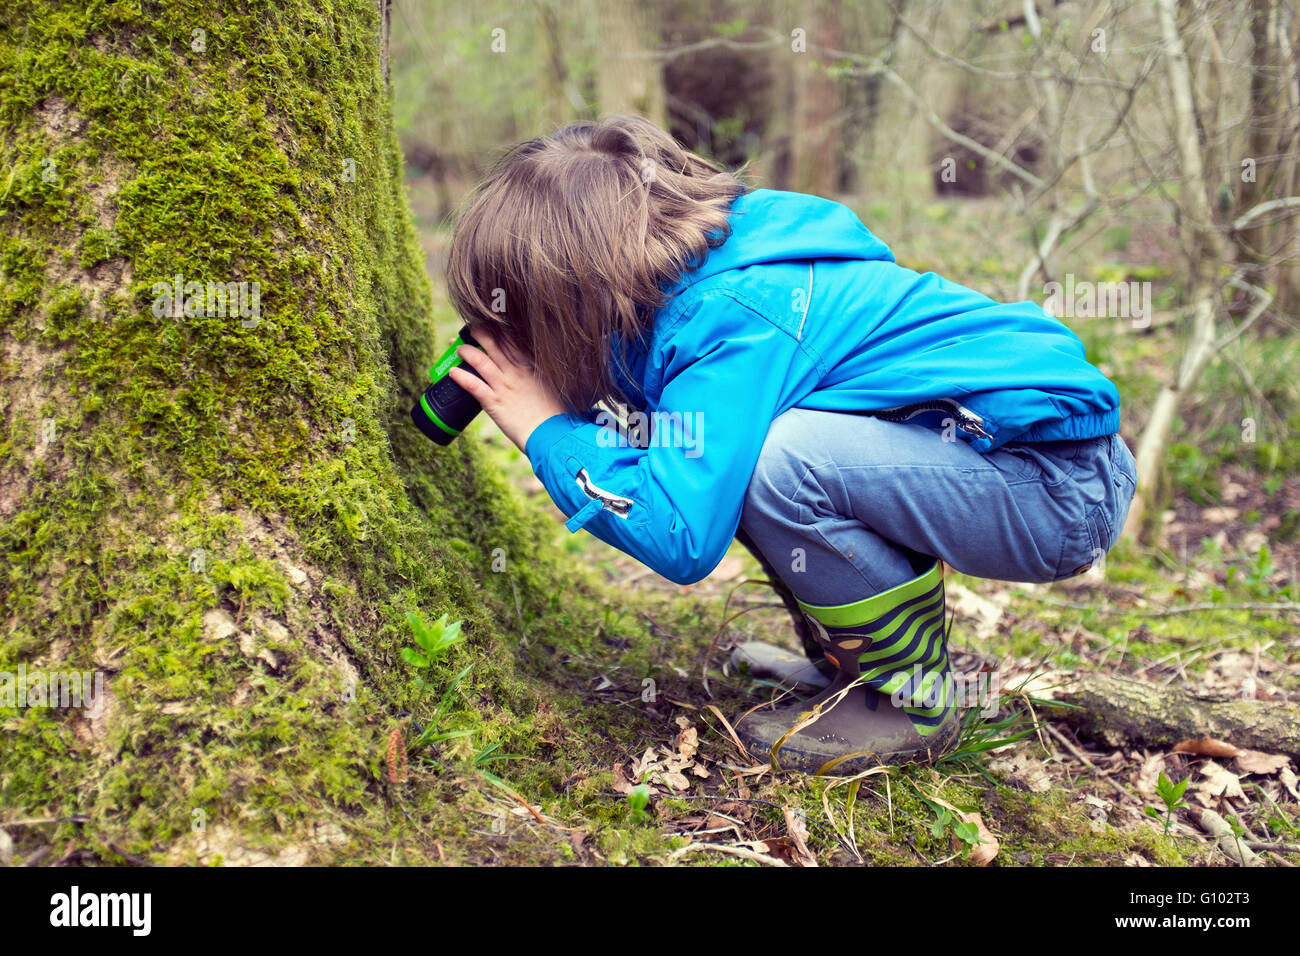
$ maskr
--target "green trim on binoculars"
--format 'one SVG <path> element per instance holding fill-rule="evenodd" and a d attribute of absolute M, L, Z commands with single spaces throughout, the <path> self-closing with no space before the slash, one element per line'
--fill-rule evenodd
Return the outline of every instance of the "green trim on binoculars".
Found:
<path fill-rule="evenodd" d="M 444 423 L 430 408 L 423 394 L 420 395 L 420 403 L 421 407 L 431 422 L 450 435 L 455 436 L 460 435 L 460 430 L 454 429 Z"/>
<path fill-rule="evenodd" d="M 449 347 L 429 370 L 430 379 L 435 382 L 444 377 L 450 369 L 464 363 L 457 354 L 457 349 L 464 343 L 459 334 Z"/>

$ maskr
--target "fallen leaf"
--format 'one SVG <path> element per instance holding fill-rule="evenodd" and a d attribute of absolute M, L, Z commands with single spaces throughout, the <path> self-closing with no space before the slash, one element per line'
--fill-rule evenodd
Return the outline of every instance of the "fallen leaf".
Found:
<path fill-rule="evenodd" d="M 1130 867 L 1151 867 L 1152 865 L 1145 857 L 1135 852 L 1124 860 L 1124 865 Z"/>
<path fill-rule="evenodd" d="M 657 768 L 659 761 L 654 747 L 648 747 L 639 760 L 634 760 L 630 767 L 630 777 L 634 780 L 640 781 L 644 778 L 647 772 Z"/>
<path fill-rule="evenodd" d="M 655 774 L 653 779 L 660 781 L 680 792 L 686 791 L 690 789 L 690 783 L 680 772 L 664 770 Z"/>
<path fill-rule="evenodd" d="M 1005 777 L 1012 783 L 1023 789 L 1033 792 L 1046 792 L 1052 788 L 1052 782 L 1045 765 L 1027 753 L 1020 752 L 1007 755 L 989 762 L 989 770 Z"/>
<path fill-rule="evenodd" d="M 981 840 L 985 841 L 972 848 L 970 856 L 971 862 L 978 866 L 985 866 L 997 856 L 1000 847 L 998 842 L 986 827 L 979 813 L 968 813 L 963 815 L 966 821 L 975 823 Z"/>
<path fill-rule="evenodd" d="M 1203 756 L 1223 758 L 1236 756 L 1242 753 L 1241 749 L 1227 742 L 1208 737 L 1201 737 L 1182 741 L 1173 747 L 1174 752 L 1189 753 Z"/>
<path fill-rule="evenodd" d="M 698 733 L 686 717 L 677 717 L 677 723 L 681 729 L 677 736 L 677 752 L 685 759 L 693 759 L 697 753 L 699 748 Z"/>
<path fill-rule="evenodd" d="M 815 857 L 808 849 L 806 842 L 808 836 L 805 821 L 796 811 L 789 807 L 784 807 L 783 811 L 787 832 L 793 845 L 795 862 L 800 866 L 811 867 L 818 867 Z"/>
<path fill-rule="evenodd" d="M 1291 771 L 1289 767 L 1283 767 L 1280 772 L 1280 778 L 1283 784 L 1293 797 L 1300 801 L 1300 781 L 1295 773 Z"/>
<path fill-rule="evenodd" d="M 616 792 L 625 795 L 631 793 L 634 788 L 634 784 L 627 778 L 623 771 L 621 763 L 614 765 L 613 771 L 614 779 L 613 787 Z"/>
<path fill-rule="evenodd" d="M 1214 797 L 1235 798 L 1245 799 L 1245 795 L 1241 788 L 1238 776 L 1212 760 L 1208 760 L 1199 767 L 1199 772 L 1206 778 L 1198 786 L 1199 791 Z"/>
<path fill-rule="evenodd" d="M 987 638 L 996 632 L 998 624 L 1010 598 L 1010 591 L 999 591 L 994 593 L 991 599 L 966 588 L 959 584 L 952 582 L 946 584 L 950 605 L 954 614 L 960 614 L 976 620 L 974 631 L 977 638 Z"/>
<path fill-rule="evenodd" d="M 1154 797 L 1156 793 L 1155 787 L 1160 773 L 1165 772 L 1165 754 L 1157 753 L 1149 756 L 1145 759 L 1137 775 L 1135 783 L 1139 791 L 1147 796 Z"/>
<path fill-rule="evenodd" d="M 1237 767 L 1246 774 L 1270 775 L 1278 772 L 1290 763 L 1290 758 L 1284 755 L 1277 755 L 1251 750 L 1242 750 L 1236 757 Z"/>

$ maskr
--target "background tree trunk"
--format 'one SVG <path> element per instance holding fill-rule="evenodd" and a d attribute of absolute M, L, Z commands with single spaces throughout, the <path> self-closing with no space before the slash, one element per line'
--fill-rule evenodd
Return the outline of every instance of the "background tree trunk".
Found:
<path fill-rule="evenodd" d="M 659 61 L 644 54 L 659 48 L 660 42 L 642 5 L 625 0 L 596 0 L 599 27 L 602 40 L 600 55 L 596 70 L 599 113 L 605 115 L 612 113 L 629 113 L 641 116 L 660 126 L 667 126 L 666 99 Z"/>
<path fill-rule="evenodd" d="M 501 739 L 504 752 L 535 753 L 548 725 L 496 634 L 517 634 L 521 610 L 536 635 L 583 608 L 581 590 L 568 585 L 565 611 L 548 599 L 561 588 L 546 522 L 526 514 L 468 437 L 438 451 L 410 426 L 406 411 L 435 352 L 426 280 L 409 219 L 380 60 L 381 10 L 374 0 L 277 0 L 236 14 L 228 4 L 73 5 L 35 0 L 8 5 L 0 29 L 0 131 L 5 171 L 0 181 L 0 378 L 3 382 L 0 482 L 0 671 L 101 671 L 106 689 L 102 711 L 0 706 L 0 804 L 21 813 L 88 817 L 47 834 L 110 860 L 119 849 L 160 859 L 250 859 L 250 834 L 278 859 L 365 858 L 408 818 L 385 808 L 385 751 L 401 710 L 426 713 L 440 688 L 418 689 L 397 651 L 410 642 L 405 613 L 464 620 L 468 636 L 431 683 L 475 663 L 450 709 L 470 748 Z M 245 283 L 247 308 L 216 307 L 215 284 Z M 425 823 L 443 802 L 432 785 L 415 796 Z M 186 302 L 161 302 L 178 281 Z"/>
<path fill-rule="evenodd" d="M 792 141 L 793 190 L 834 198 L 840 189 L 841 136 L 839 130 L 841 96 L 840 81 L 828 74 L 827 69 L 834 61 L 823 49 L 840 50 L 840 0 L 806 0 L 800 25 L 807 30 L 808 50 L 796 55 Z"/>

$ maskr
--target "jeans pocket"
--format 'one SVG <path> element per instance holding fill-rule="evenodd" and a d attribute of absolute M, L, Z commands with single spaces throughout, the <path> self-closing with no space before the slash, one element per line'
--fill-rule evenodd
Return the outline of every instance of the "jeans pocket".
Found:
<path fill-rule="evenodd" d="M 1113 541 L 1113 526 L 1108 523 L 1104 506 L 1091 509 L 1064 538 L 1055 576 L 1052 580 L 1058 581 L 1077 576 L 1089 570 L 1095 563 L 1103 558 Z"/>
<path fill-rule="evenodd" d="M 1040 479 L 1044 473 L 1044 469 L 1033 452 L 1021 444 L 1008 443 L 987 456 L 989 461 L 1002 475 L 1007 486 L 1013 486 Z"/>

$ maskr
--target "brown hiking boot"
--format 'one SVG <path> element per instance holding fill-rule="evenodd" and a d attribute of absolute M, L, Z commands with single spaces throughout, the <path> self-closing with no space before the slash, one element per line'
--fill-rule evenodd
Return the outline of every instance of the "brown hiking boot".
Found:
<path fill-rule="evenodd" d="M 778 767 L 812 773 L 854 774 L 880 764 L 930 762 L 951 749 L 959 737 L 960 725 L 946 646 L 945 609 L 941 562 L 935 561 L 915 578 L 885 592 L 848 605 L 824 607 L 800 603 L 818 645 L 838 673 L 829 687 L 804 703 L 750 713 L 735 728 L 748 750 L 761 760 L 780 742 L 776 756 Z"/>

